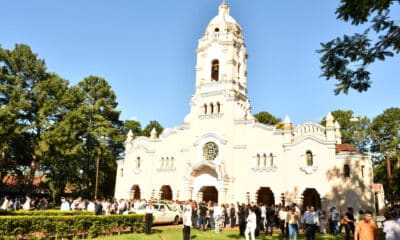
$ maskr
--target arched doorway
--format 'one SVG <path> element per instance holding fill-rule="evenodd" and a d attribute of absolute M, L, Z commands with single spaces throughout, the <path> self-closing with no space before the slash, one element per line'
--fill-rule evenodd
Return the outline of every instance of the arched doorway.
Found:
<path fill-rule="evenodd" d="M 321 201 L 319 193 L 313 188 L 307 188 L 303 193 L 303 207 L 312 206 L 314 206 L 315 209 L 321 209 Z"/>
<path fill-rule="evenodd" d="M 141 199 L 140 188 L 138 185 L 133 185 L 131 188 L 131 199 L 135 200 L 140 199 Z"/>
<path fill-rule="evenodd" d="M 161 194 L 160 199 L 163 200 L 172 200 L 172 190 L 170 186 L 168 185 L 163 185 L 160 190 L 161 192 Z"/>
<path fill-rule="evenodd" d="M 218 202 L 218 190 L 213 186 L 204 186 L 200 188 L 199 193 L 200 191 L 203 195 L 203 201 L 207 202 L 209 201 Z"/>
<path fill-rule="evenodd" d="M 269 187 L 260 187 L 258 191 L 257 192 L 257 203 L 261 203 L 267 206 L 271 206 L 271 205 L 275 204 L 274 194 L 273 193 Z"/>

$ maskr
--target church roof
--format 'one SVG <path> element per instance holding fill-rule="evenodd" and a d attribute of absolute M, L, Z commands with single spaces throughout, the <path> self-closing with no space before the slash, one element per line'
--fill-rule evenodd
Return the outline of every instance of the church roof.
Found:
<path fill-rule="evenodd" d="M 224 1 L 219 7 L 218 11 L 218 15 L 213 18 L 209 23 L 207 28 L 207 32 L 213 32 L 215 28 L 219 28 L 221 30 L 219 31 L 230 32 L 241 32 L 241 28 L 239 24 L 237 22 L 229 13 L 229 7 Z"/>
<path fill-rule="evenodd" d="M 359 152 L 359 150 L 354 147 L 354 146 L 350 144 L 345 143 L 343 144 L 336 144 L 336 152 Z"/>
<path fill-rule="evenodd" d="M 229 14 L 229 7 L 226 3 L 222 3 L 219 7 L 219 11 L 217 16 L 216 16 L 210 21 L 209 25 L 213 24 L 228 23 L 226 22 L 237 24 L 236 20 L 231 16 Z"/>

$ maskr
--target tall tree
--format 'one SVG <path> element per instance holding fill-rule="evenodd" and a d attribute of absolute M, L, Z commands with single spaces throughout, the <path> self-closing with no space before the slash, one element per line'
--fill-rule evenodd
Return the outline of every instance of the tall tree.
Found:
<path fill-rule="evenodd" d="M 23 106 L 20 100 L 24 96 L 21 90 L 23 81 L 12 73 L 12 68 L 10 64 L 9 55 L 10 55 L 8 50 L 4 49 L 0 47 L 0 123 L 0 173 L 11 171 L 15 166 L 15 159 L 11 153 L 13 149 L 12 144 L 21 132 L 21 127 L 17 120 Z"/>
<path fill-rule="evenodd" d="M 45 132 L 48 131 L 55 122 L 58 115 L 58 102 L 68 86 L 68 82 L 60 78 L 55 74 L 47 72 L 44 60 L 38 58 L 36 54 L 32 52 L 29 46 L 21 44 L 17 44 L 13 50 L 2 50 L 2 83 L 4 83 L 7 94 L 3 95 L 3 102 L 6 103 L 4 110 L 7 111 L 9 118 L 5 117 L 9 124 L 12 120 L 14 125 L 8 124 L 5 126 L 12 127 L 14 136 L 9 139 L 10 143 L 14 143 L 14 149 L 10 152 L 15 154 L 9 157 L 16 159 L 24 159 L 15 163 L 20 170 L 23 165 L 31 170 L 29 172 L 29 177 L 31 184 L 38 168 L 44 152 L 48 149 L 43 137 Z M 3 140 L 2 149 L 2 156 L 8 155 L 4 151 L 6 148 Z M 15 140 L 25 143 L 24 145 L 18 144 Z M 11 109 L 14 105 L 16 109 Z M 30 157 L 26 157 L 29 153 Z M 28 165 L 27 161 L 31 162 Z"/>
<path fill-rule="evenodd" d="M 268 125 L 275 125 L 281 122 L 281 119 L 274 116 L 268 112 L 262 111 L 254 115 L 258 122 Z"/>
<path fill-rule="evenodd" d="M 123 142 L 125 137 L 122 133 L 123 126 L 119 118 L 120 112 L 116 110 L 117 104 L 115 94 L 105 79 L 95 76 L 89 76 L 79 83 L 78 86 L 83 95 L 83 101 L 80 107 L 75 110 L 79 118 L 84 120 L 82 127 L 83 131 L 78 133 L 78 138 L 82 139 L 84 144 L 82 150 L 83 157 L 82 168 L 84 175 L 89 176 L 89 179 L 85 179 L 86 189 L 91 193 L 95 192 L 95 184 L 96 174 L 98 174 L 98 183 L 99 189 L 98 196 L 108 196 L 113 195 L 116 166 L 115 161 L 123 150 Z M 97 172 L 97 162 L 99 165 L 99 169 Z"/>
<path fill-rule="evenodd" d="M 374 177 L 376 182 L 379 182 L 383 184 L 386 193 L 389 193 L 388 184 L 388 162 L 390 162 L 390 166 L 392 178 L 392 192 L 394 197 L 400 200 L 400 187 L 398 183 L 400 182 L 399 166 L 400 128 L 400 108 L 387 108 L 384 112 L 373 119 L 371 126 L 371 131 L 373 143 L 371 149 L 374 153 L 375 159 Z"/>
<path fill-rule="evenodd" d="M 334 78 L 338 81 L 334 93 L 337 95 L 342 92 L 347 94 L 350 87 L 360 92 L 367 91 L 371 84 L 370 73 L 366 68 L 376 60 L 381 60 L 399 53 L 400 49 L 400 32 L 399 19 L 394 19 L 399 16 L 391 13 L 391 9 L 398 11 L 400 0 L 394 0 L 375 1 L 355 0 L 342 0 L 336 11 L 337 18 L 344 21 L 350 21 L 354 25 L 369 24 L 363 33 L 356 33 L 350 36 L 345 35 L 341 38 L 337 38 L 326 43 L 321 43 L 322 48 L 316 52 L 323 54 L 320 60 L 321 64 L 322 74 L 327 80 Z"/>

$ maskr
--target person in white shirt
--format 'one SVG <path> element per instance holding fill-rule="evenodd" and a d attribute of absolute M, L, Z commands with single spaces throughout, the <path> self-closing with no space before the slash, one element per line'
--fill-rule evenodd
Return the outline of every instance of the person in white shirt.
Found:
<path fill-rule="evenodd" d="M 82 199 L 80 198 L 82 197 L 79 197 L 74 200 L 73 201 L 71 204 L 71 210 L 81 210 L 79 207 L 79 205 Z"/>
<path fill-rule="evenodd" d="M 249 233 L 250 235 L 252 240 L 255 240 L 255 230 L 257 226 L 256 216 L 255 211 L 255 207 L 252 207 L 248 206 L 247 209 L 249 213 L 247 218 L 246 220 L 247 224 L 246 225 L 245 236 L 246 240 L 249 240 Z"/>
<path fill-rule="evenodd" d="M 219 207 L 217 203 L 214 203 L 213 212 L 213 216 L 215 224 L 215 233 L 219 233 L 220 231 L 221 224 L 222 218 L 222 211 L 221 207 Z"/>
<path fill-rule="evenodd" d="M 285 223 L 288 211 L 285 206 L 281 206 L 281 207 L 278 213 L 279 221 L 279 225 L 281 230 L 282 238 L 284 238 L 288 236 L 287 227 Z"/>
<path fill-rule="evenodd" d="M 31 203 L 31 198 L 27 195 L 26 194 L 26 199 L 23 205 L 23 210 L 30 210 L 31 206 L 30 207 Z"/>
<path fill-rule="evenodd" d="M 260 230 L 263 231 L 265 230 L 266 224 L 265 226 L 266 220 L 266 208 L 264 204 L 261 204 L 261 209 L 260 207 L 261 213 L 261 217 Z"/>
<path fill-rule="evenodd" d="M 1 209 L 6 210 L 9 208 L 9 204 L 10 202 L 8 196 L 7 196 L 3 198 L 5 199 L 4 200 L 2 204 Z"/>
<path fill-rule="evenodd" d="M 71 210 L 70 207 L 70 205 L 68 201 L 63 197 L 61 199 L 61 205 L 60 210 L 63 211 L 67 211 Z"/>
<path fill-rule="evenodd" d="M 383 224 L 383 232 L 385 232 L 385 240 L 399 240 L 400 238 L 400 224 L 394 220 L 394 215 L 390 210 L 385 213 L 385 220 Z"/>
<path fill-rule="evenodd" d="M 126 203 L 124 199 L 120 199 L 118 203 L 118 214 L 122 214 L 126 209 Z"/>
<path fill-rule="evenodd" d="M 306 212 L 304 214 L 304 218 L 306 230 L 306 239 L 309 240 L 315 240 L 315 232 L 318 225 L 319 227 L 319 219 L 318 215 L 315 211 L 314 207 L 312 206 L 310 206 Z"/>
<path fill-rule="evenodd" d="M 190 240 L 190 229 L 192 225 L 192 205 L 190 201 L 188 201 L 183 207 L 183 240 Z"/>
<path fill-rule="evenodd" d="M 332 230 L 331 228 L 333 235 L 338 235 L 339 233 L 339 217 L 340 219 L 339 213 L 335 206 L 333 206 L 332 209 L 332 219 L 331 217 L 332 223 Z"/>
<path fill-rule="evenodd" d="M 87 211 L 95 212 L 95 202 L 93 200 L 89 200 L 86 208 Z"/>

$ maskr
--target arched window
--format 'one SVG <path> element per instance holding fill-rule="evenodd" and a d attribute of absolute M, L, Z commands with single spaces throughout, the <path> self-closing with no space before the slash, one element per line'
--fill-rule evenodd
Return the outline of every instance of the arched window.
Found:
<path fill-rule="evenodd" d="M 220 113 L 220 104 L 221 103 L 217 102 L 216 107 L 216 112 L 219 113 Z"/>
<path fill-rule="evenodd" d="M 207 114 L 207 104 L 204 104 L 203 108 L 204 106 L 204 114 Z"/>
<path fill-rule="evenodd" d="M 172 168 L 174 165 L 174 157 L 171 157 L 170 167 Z"/>
<path fill-rule="evenodd" d="M 274 164 L 274 157 L 272 153 L 271 152 L 269 156 L 270 160 L 270 166 L 272 167 Z"/>
<path fill-rule="evenodd" d="M 219 79 L 219 61 L 217 60 L 213 60 L 211 66 L 211 80 L 214 81 L 218 81 Z"/>
<path fill-rule="evenodd" d="M 169 166 L 169 157 L 166 158 L 166 163 L 165 167 L 168 168 Z"/>
<path fill-rule="evenodd" d="M 210 103 L 210 113 L 213 114 L 214 112 L 214 107 L 213 103 Z"/>
<path fill-rule="evenodd" d="M 363 179 L 364 177 L 365 166 L 363 164 L 361 167 L 361 175 Z"/>
<path fill-rule="evenodd" d="M 256 158 L 257 162 L 257 167 L 260 167 L 260 154 L 257 154 Z"/>
<path fill-rule="evenodd" d="M 313 166 L 313 156 L 311 151 L 307 151 L 306 154 L 306 165 L 309 166 Z"/>
<path fill-rule="evenodd" d="M 136 168 L 140 168 L 141 164 L 141 160 L 140 157 L 137 157 L 136 162 Z"/>
<path fill-rule="evenodd" d="M 345 164 L 343 168 L 344 172 L 344 177 L 350 177 L 350 169 L 349 165 Z"/>
<path fill-rule="evenodd" d="M 161 168 L 164 168 L 164 157 L 162 157 L 161 160 Z"/>

